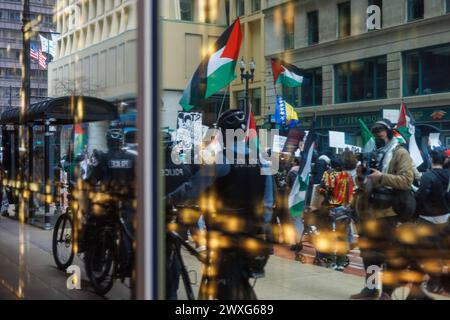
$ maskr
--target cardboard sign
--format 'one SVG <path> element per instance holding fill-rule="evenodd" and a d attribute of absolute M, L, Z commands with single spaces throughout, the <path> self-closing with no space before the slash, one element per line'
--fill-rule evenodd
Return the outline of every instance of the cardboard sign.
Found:
<path fill-rule="evenodd" d="M 440 133 L 430 133 L 429 136 L 429 143 L 430 147 L 434 148 L 439 147 L 443 144 L 440 141 Z"/>
<path fill-rule="evenodd" d="M 335 148 L 344 148 L 346 147 L 345 138 L 345 132 L 343 132 L 329 131 L 329 146 Z"/>
<path fill-rule="evenodd" d="M 180 149 L 181 150 L 191 150 L 195 146 L 201 144 L 203 139 L 202 113 L 186 112 L 179 112 L 178 115 L 177 125 L 176 142 Z"/>
<path fill-rule="evenodd" d="M 282 152 L 286 143 L 287 139 L 287 137 L 276 135 L 274 137 L 272 151 L 276 153 L 278 153 Z"/>
<path fill-rule="evenodd" d="M 386 119 L 390 120 L 392 123 L 393 124 L 397 124 L 398 120 L 400 116 L 400 110 L 398 109 L 383 109 L 383 118 Z"/>

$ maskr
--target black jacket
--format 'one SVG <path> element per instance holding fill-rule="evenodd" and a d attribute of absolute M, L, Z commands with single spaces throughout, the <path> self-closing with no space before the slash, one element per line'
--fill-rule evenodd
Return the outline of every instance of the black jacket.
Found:
<path fill-rule="evenodd" d="M 450 212 L 445 197 L 450 178 L 450 172 L 446 169 L 433 169 L 423 174 L 421 180 L 419 189 L 416 193 L 415 197 L 417 202 L 418 214 L 425 216 L 437 216 L 446 214 Z"/>
<path fill-rule="evenodd" d="M 322 159 L 318 159 L 315 164 L 312 171 L 313 179 L 313 183 L 316 184 L 320 184 L 322 180 L 322 178 L 324 174 L 328 169 L 328 165 L 326 161 Z"/>

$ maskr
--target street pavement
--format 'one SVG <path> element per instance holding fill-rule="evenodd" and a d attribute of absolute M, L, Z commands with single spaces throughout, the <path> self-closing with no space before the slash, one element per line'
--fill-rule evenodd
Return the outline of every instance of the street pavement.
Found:
<path fill-rule="evenodd" d="M 109 294 L 105 297 L 101 297 L 95 294 L 89 283 L 83 267 L 83 261 L 76 256 L 74 263 L 82 269 L 81 290 L 68 290 L 66 283 L 69 275 L 57 269 L 53 260 L 51 245 L 52 232 L 43 230 L 29 225 L 22 225 L 12 219 L 0 217 L 0 300 L 14 300 L 18 299 L 39 300 L 72 300 L 76 299 L 85 300 L 97 300 L 108 299 L 119 300 L 130 299 L 131 291 L 118 280 Z"/>
<path fill-rule="evenodd" d="M 82 290 L 68 290 L 66 286 L 68 275 L 58 270 L 54 264 L 51 248 L 51 241 L 52 233 L 29 225 L 21 225 L 16 221 L 8 218 L 0 217 L 0 300 L 15 300 L 19 299 L 38 300 L 100 300 L 104 299 L 119 300 L 130 299 L 131 289 L 117 280 L 111 292 L 105 297 L 100 297 L 94 293 L 85 274 L 82 260 L 76 257 L 74 263 L 82 268 Z M 351 254 L 351 265 L 344 273 L 309 264 L 303 264 L 295 260 L 295 255 L 287 247 L 277 246 L 266 267 L 266 276 L 256 281 L 255 290 L 259 300 L 345 300 L 362 288 L 364 279 L 361 275 L 360 262 L 356 251 Z M 193 257 L 183 250 L 183 256 L 193 282 L 198 284 L 193 285 L 194 293 L 198 293 L 198 286 L 201 276 L 201 264 Z M 396 293 L 397 298 L 405 297 L 407 290 L 399 289 Z M 313 248 L 306 246 L 304 252 L 309 256 L 313 257 Z M 184 287 L 180 283 L 179 298 L 185 299 Z M 439 299 L 445 298 L 435 296 Z"/>

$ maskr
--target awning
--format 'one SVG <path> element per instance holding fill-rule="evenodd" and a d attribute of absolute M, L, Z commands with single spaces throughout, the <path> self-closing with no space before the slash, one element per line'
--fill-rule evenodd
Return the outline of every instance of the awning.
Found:
<path fill-rule="evenodd" d="M 40 122 L 46 120 L 53 119 L 52 125 L 63 125 L 75 123 L 75 115 L 81 115 L 80 123 L 103 121 L 112 121 L 118 119 L 118 113 L 117 109 L 113 104 L 101 99 L 90 97 L 61 97 L 47 100 L 31 105 L 28 110 L 24 118 L 24 123 Z M 20 108 L 13 108 L 2 113 L 0 117 L 0 125 L 8 125 L 20 124 Z M 79 103 L 81 98 L 81 103 Z"/>

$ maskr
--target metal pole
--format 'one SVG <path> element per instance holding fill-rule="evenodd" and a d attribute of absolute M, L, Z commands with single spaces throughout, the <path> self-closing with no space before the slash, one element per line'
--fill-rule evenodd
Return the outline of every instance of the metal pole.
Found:
<path fill-rule="evenodd" d="M 24 74 L 22 76 L 22 82 L 23 96 L 24 106 L 21 108 L 26 109 L 30 106 L 30 38 L 29 34 L 30 30 L 30 0 L 24 0 L 23 9 L 23 21 L 22 19 L 23 24 L 22 28 L 23 38 L 23 49 L 22 53 L 23 57 L 23 70 Z M 23 118 L 25 110 L 22 110 L 21 117 Z"/>
<path fill-rule="evenodd" d="M 250 116 L 249 103 L 249 87 L 250 75 L 248 71 L 247 71 L 245 75 L 245 84 L 246 82 L 245 89 L 245 111 L 246 115 L 248 111 L 248 116 Z"/>
<path fill-rule="evenodd" d="M 25 191 L 29 182 L 27 178 L 28 173 L 27 166 L 28 159 L 27 155 L 28 149 L 28 143 L 27 138 L 28 134 L 28 130 L 25 124 L 27 110 L 30 104 L 30 23 L 30 0 L 24 0 L 23 5 L 23 17 L 22 21 L 23 25 L 22 28 L 23 38 L 22 63 L 22 97 L 20 112 L 19 139 L 19 160 L 19 174 L 18 179 L 20 183 L 19 192 L 19 209 L 16 213 L 16 217 L 20 218 L 20 222 L 25 222 L 28 211 L 28 204 L 26 200 L 26 195 Z"/>
<path fill-rule="evenodd" d="M 51 228 L 49 213 L 50 209 L 50 203 L 49 199 L 50 193 L 49 165 L 50 159 L 50 138 L 51 134 L 50 129 L 50 121 L 46 119 L 45 124 L 44 150 L 44 180 L 45 182 L 44 186 L 45 190 L 44 195 L 45 193 L 45 201 L 44 224 L 44 230 L 50 230 Z"/>

